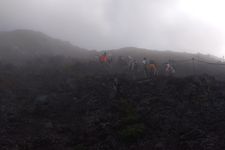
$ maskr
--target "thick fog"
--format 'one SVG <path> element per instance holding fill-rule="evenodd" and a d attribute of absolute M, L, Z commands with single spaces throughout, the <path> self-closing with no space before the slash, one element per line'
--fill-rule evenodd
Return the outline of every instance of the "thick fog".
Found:
<path fill-rule="evenodd" d="M 0 0 L 0 31 L 19 29 L 30 29 L 43 32 L 54 37 L 69 41 L 75 45 L 85 48 L 102 50 L 132 46 L 151 49 L 168 50 L 208 53 L 219 56 L 225 55 L 225 2 L 221 0 Z"/>

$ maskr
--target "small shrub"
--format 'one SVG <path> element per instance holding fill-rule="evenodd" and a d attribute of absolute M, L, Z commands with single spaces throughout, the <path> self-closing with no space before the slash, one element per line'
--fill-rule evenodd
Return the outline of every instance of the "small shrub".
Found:
<path fill-rule="evenodd" d="M 79 144 L 75 146 L 74 150 L 87 150 L 87 147 L 81 144 Z"/>
<path fill-rule="evenodd" d="M 144 124 L 140 123 L 137 124 L 129 125 L 119 131 L 119 135 L 120 135 L 122 141 L 127 142 L 134 142 L 138 140 L 139 139 L 144 136 L 145 127 Z"/>

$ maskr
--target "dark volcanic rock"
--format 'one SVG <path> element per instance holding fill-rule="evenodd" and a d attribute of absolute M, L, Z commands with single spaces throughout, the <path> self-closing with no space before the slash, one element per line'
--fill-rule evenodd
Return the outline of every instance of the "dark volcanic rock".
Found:
<path fill-rule="evenodd" d="M 38 150 L 50 149 L 59 150 L 65 149 L 86 150 L 97 150 L 102 149 L 107 150 L 116 149 L 114 150 L 139 149 L 145 150 L 152 149 L 162 149 L 173 150 L 178 149 L 215 150 L 224 149 L 225 131 L 224 127 L 225 123 L 225 83 L 217 80 L 208 75 L 192 76 L 184 78 L 168 77 L 160 77 L 150 80 L 131 80 L 125 75 L 107 75 L 95 74 L 97 75 L 84 74 L 80 75 L 72 69 L 67 71 L 49 67 L 48 69 L 27 68 L 23 71 L 14 69 L 8 72 L 3 72 L 0 77 L 0 105 L 0 149 L 19 149 L 23 150 L 27 149 Z"/>

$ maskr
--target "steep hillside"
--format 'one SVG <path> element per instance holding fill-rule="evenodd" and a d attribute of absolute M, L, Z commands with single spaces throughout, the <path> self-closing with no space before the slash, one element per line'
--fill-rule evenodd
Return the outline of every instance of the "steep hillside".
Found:
<path fill-rule="evenodd" d="M 153 80 L 131 80 L 123 75 L 99 75 L 85 76 L 84 74 L 79 77 L 80 71 L 77 69 L 72 69 L 65 71 L 61 71 L 57 68 L 50 68 L 43 70 L 24 68 L 22 71 L 17 69 L 9 69 L 8 66 L 4 72 L 4 68 L 0 68 L 0 128 L 0 149 L 5 150 L 11 149 L 32 150 L 97 150 L 166 150 L 220 150 L 225 148 L 224 140 L 225 138 L 224 120 L 225 116 L 225 90 L 225 83 L 214 79 L 213 77 L 207 75 L 186 77 L 187 78 L 174 78 L 160 77 Z M 75 68 L 84 68 L 83 64 L 78 64 Z"/>
<path fill-rule="evenodd" d="M 225 116 L 225 82 L 216 80 L 214 76 L 205 75 L 191 76 L 183 78 L 160 75 L 149 79 L 143 77 L 143 68 L 140 67 L 137 73 L 137 78 L 133 78 L 134 73 L 128 72 L 127 65 L 123 66 L 117 63 L 107 64 L 102 64 L 98 62 L 82 62 L 74 61 L 62 62 L 61 56 L 47 59 L 34 59 L 25 65 L 17 66 L 1 63 L 0 64 L 0 150 L 50 150 L 144 150 L 220 150 L 225 148 L 224 140 L 225 138 L 224 120 Z M 191 71 L 187 67 L 191 65 L 186 65 L 184 70 Z M 177 71 L 182 72 L 178 68 Z"/>
<path fill-rule="evenodd" d="M 64 62 L 69 61 L 81 61 L 79 60 L 93 61 L 97 62 L 98 60 L 96 56 L 98 56 L 103 52 L 99 52 L 92 50 L 82 49 L 67 42 L 52 38 L 42 33 L 29 30 L 15 30 L 17 31 L 5 32 L 0 32 L 0 62 L 4 62 L 17 64 L 21 64 L 20 62 L 27 64 L 34 60 L 34 61 L 47 63 L 54 64 L 49 62 L 52 61 L 56 62 L 58 61 Z M 168 51 L 164 51 L 150 50 L 138 48 L 130 47 L 125 48 L 110 50 L 107 52 L 112 55 L 114 65 L 116 64 L 119 57 L 122 56 L 126 58 L 129 56 L 133 56 L 138 62 L 139 66 L 141 66 L 141 61 L 145 56 L 147 59 L 151 59 L 155 61 L 160 69 L 163 69 L 164 63 L 170 61 L 173 65 L 177 71 L 177 75 L 185 76 L 187 75 L 207 73 L 209 74 L 216 75 L 225 76 L 225 64 L 221 65 L 221 61 L 218 65 L 217 63 L 221 60 L 218 58 L 213 56 L 200 54 L 195 54 L 176 52 Z M 193 63 L 192 58 L 196 58 Z M 123 66 L 119 66 L 120 68 Z"/>
<path fill-rule="evenodd" d="M 40 32 L 37 32 L 29 30 L 15 30 L 17 31 L 7 32 L 0 32 L 0 60 L 7 61 L 19 60 L 23 59 L 32 58 L 43 56 L 55 56 L 59 55 L 66 56 L 70 56 L 76 58 L 80 58 L 80 59 L 89 57 L 89 53 L 88 50 L 84 49 L 74 46 L 68 42 L 66 42 L 56 39 L 50 37 Z"/>

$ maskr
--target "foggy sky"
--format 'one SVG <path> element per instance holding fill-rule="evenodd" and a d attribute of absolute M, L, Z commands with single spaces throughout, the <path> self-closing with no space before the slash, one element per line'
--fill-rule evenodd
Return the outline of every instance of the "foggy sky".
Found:
<path fill-rule="evenodd" d="M 85 48 L 102 50 L 132 46 L 150 49 L 169 50 L 208 53 L 219 56 L 225 55 L 225 23 L 223 14 L 225 14 L 223 10 L 225 3 L 219 0 L 0 0 L 0 31 L 19 29 L 30 29 L 43 32 L 54 37 L 69 41 L 75 45 Z"/>

